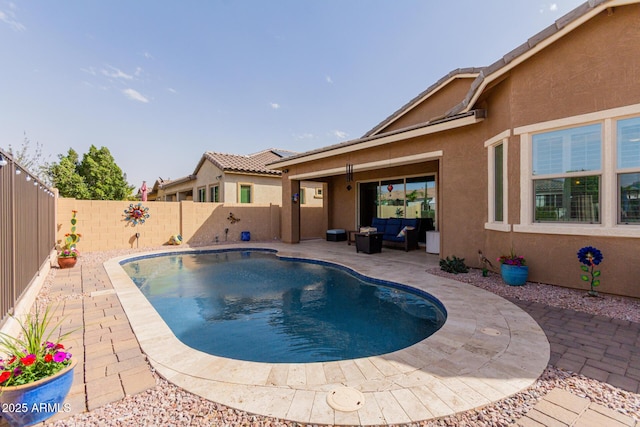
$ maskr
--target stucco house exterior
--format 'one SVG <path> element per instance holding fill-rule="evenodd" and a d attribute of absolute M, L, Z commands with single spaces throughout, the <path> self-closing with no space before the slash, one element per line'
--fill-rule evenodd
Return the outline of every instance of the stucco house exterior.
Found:
<path fill-rule="evenodd" d="M 600 292 L 640 297 L 640 0 L 594 0 L 583 4 L 487 67 L 458 69 L 445 76 L 358 139 L 280 159 L 270 166 L 281 170 L 283 186 L 282 241 L 293 243 L 299 242 L 300 207 L 288 202 L 303 181 L 313 180 L 323 184 L 326 227 L 354 230 L 370 224 L 372 216 L 389 216 L 388 205 L 394 206 L 399 216 L 424 218 L 432 215 L 434 228 L 439 232 L 440 257 L 455 255 L 464 258 L 469 266 L 479 267 L 478 249 L 492 260 L 513 250 L 526 258 L 530 267 L 529 280 L 588 290 L 588 285 L 580 279 L 581 272 L 576 253 L 582 246 L 593 245 L 604 253 Z"/>
<path fill-rule="evenodd" d="M 257 153 L 246 155 L 231 154 L 208 151 L 202 155 L 192 174 L 174 180 L 156 181 L 149 195 L 149 200 L 168 201 L 177 201 L 190 200 L 197 202 L 258 204 L 269 204 L 280 205 L 282 200 L 281 177 L 281 171 L 269 168 L 267 164 L 295 154 L 289 151 L 276 149 L 267 149 Z M 317 207 L 322 206 L 321 184 L 313 183 L 305 183 L 299 193 L 300 204 Z"/>

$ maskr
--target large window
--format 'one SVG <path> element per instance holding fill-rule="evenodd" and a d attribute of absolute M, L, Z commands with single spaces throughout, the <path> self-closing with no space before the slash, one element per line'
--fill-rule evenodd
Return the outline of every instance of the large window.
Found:
<path fill-rule="evenodd" d="M 618 222 L 623 224 L 640 223 L 640 117 L 617 121 L 617 176 L 618 198 L 618 209 L 619 213 Z"/>
<path fill-rule="evenodd" d="M 515 232 L 573 235 L 580 236 L 619 236 L 640 238 L 640 103 L 514 128 L 513 133 L 520 136 L 520 222 L 512 225 Z"/>
<path fill-rule="evenodd" d="M 535 134 L 532 137 L 532 169 L 535 203 L 534 222 L 569 222 L 598 223 L 600 219 L 600 182 L 602 151 L 602 132 L 600 123 L 579 127 Z"/>
<path fill-rule="evenodd" d="M 200 188 L 198 188 L 198 202 L 205 202 L 206 200 L 206 188 L 204 187 Z"/>

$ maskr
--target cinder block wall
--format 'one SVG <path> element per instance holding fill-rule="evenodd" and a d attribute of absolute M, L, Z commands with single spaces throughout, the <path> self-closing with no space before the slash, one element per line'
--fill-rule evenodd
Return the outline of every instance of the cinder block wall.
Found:
<path fill-rule="evenodd" d="M 57 205 L 56 226 L 56 242 L 64 244 L 65 234 L 70 232 L 71 225 L 70 221 L 73 209 L 77 211 L 76 217 L 77 221 L 76 232 L 81 234 L 80 242 L 77 246 L 78 251 L 83 252 L 101 251 L 137 247 L 149 247 L 161 245 L 167 241 L 171 235 L 180 233 L 180 203 L 162 202 L 146 202 L 142 205 L 149 208 L 150 217 L 145 223 L 134 226 L 126 221 L 124 212 L 132 202 L 122 201 L 111 201 L 79 200 L 59 197 Z M 136 243 L 135 233 L 140 233 L 140 237 Z"/>
<path fill-rule="evenodd" d="M 250 231 L 251 241 L 267 241 L 280 240 L 280 209 L 278 205 L 198 203 L 192 201 L 172 202 L 144 202 L 143 206 L 148 208 L 149 217 L 144 224 L 133 225 L 125 219 L 125 211 L 132 202 L 135 206 L 138 202 L 116 201 L 94 201 L 59 198 L 57 204 L 56 241 L 63 244 L 65 235 L 70 232 L 72 210 L 76 210 L 77 227 L 76 231 L 82 235 L 78 248 L 81 253 L 140 247 L 154 247 L 166 244 L 172 235 L 181 234 L 185 242 L 194 245 L 215 244 L 217 236 L 219 242 L 240 242 L 242 231 Z M 306 224 L 311 229 L 306 234 L 321 237 L 322 233 L 316 229 L 318 222 L 312 220 Z M 305 210 L 316 209 L 321 216 L 322 208 L 305 208 Z M 317 217 L 314 213 L 309 212 L 309 219 Z M 137 240 L 135 234 L 140 232 L 140 236 Z M 236 221 L 231 220 L 231 213 Z"/>

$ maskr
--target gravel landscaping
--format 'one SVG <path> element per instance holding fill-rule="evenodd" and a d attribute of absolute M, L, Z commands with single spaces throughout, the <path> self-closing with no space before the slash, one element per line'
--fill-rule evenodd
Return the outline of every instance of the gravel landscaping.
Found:
<path fill-rule="evenodd" d="M 296 426 L 301 424 L 247 413 L 206 400 L 169 383 L 154 373 L 157 383 L 156 387 L 147 391 L 85 413 L 47 424 L 57 426 L 127 426 L 131 425 L 152 426 Z M 565 389 L 578 396 L 584 397 L 640 421 L 640 394 L 627 392 L 602 382 L 549 366 L 533 386 L 522 392 L 485 407 L 448 417 L 414 424 L 422 426 L 510 426 L 536 404 L 546 393 L 555 388 Z M 586 292 L 533 283 L 518 287 L 504 286 L 498 273 L 490 273 L 488 277 L 483 277 L 480 270 L 472 270 L 468 273 L 455 275 L 435 269 L 427 271 L 435 275 L 450 277 L 505 297 L 529 301 L 640 323 L 640 300 L 606 295 L 600 298 L 585 297 Z M 81 260 L 83 265 L 95 265 L 115 256 L 136 252 L 136 250 L 85 254 Z M 47 283 L 39 296 L 40 304 L 47 301 Z M 57 273 L 53 269 L 47 282 Z"/>

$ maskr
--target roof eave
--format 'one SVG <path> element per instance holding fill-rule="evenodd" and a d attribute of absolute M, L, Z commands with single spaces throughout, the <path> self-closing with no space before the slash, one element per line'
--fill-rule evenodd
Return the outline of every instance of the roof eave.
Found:
<path fill-rule="evenodd" d="M 269 164 L 270 167 L 279 169 L 310 161 L 319 160 L 325 158 L 387 144 L 399 141 L 405 139 L 427 135 L 474 124 L 483 121 L 486 114 L 485 110 L 473 110 L 455 116 L 447 117 L 416 125 L 386 133 L 358 139 L 332 146 L 310 151 L 291 158 Z"/>
<path fill-rule="evenodd" d="M 362 138 L 373 136 L 377 134 L 381 130 L 398 120 L 415 107 L 447 86 L 456 79 L 469 78 L 467 79 L 475 78 L 479 75 L 483 68 L 464 68 L 453 70 L 441 78 L 435 83 L 393 113 L 373 128 L 364 134 Z"/>
<path fill-rule="evenodd" d="M 453 114 L 463 113 L 471 110 L 487 86 L 517 66 L 602 12 L 610 8 L 625 5 L 638 3 L 638 0 L 590 0 L 560 18 L 553 24 L 531 37 L 527 41 L 506 54 L 497 61 L 485 68 L 477 77 L 464 100 L 450 111 Z"/>

